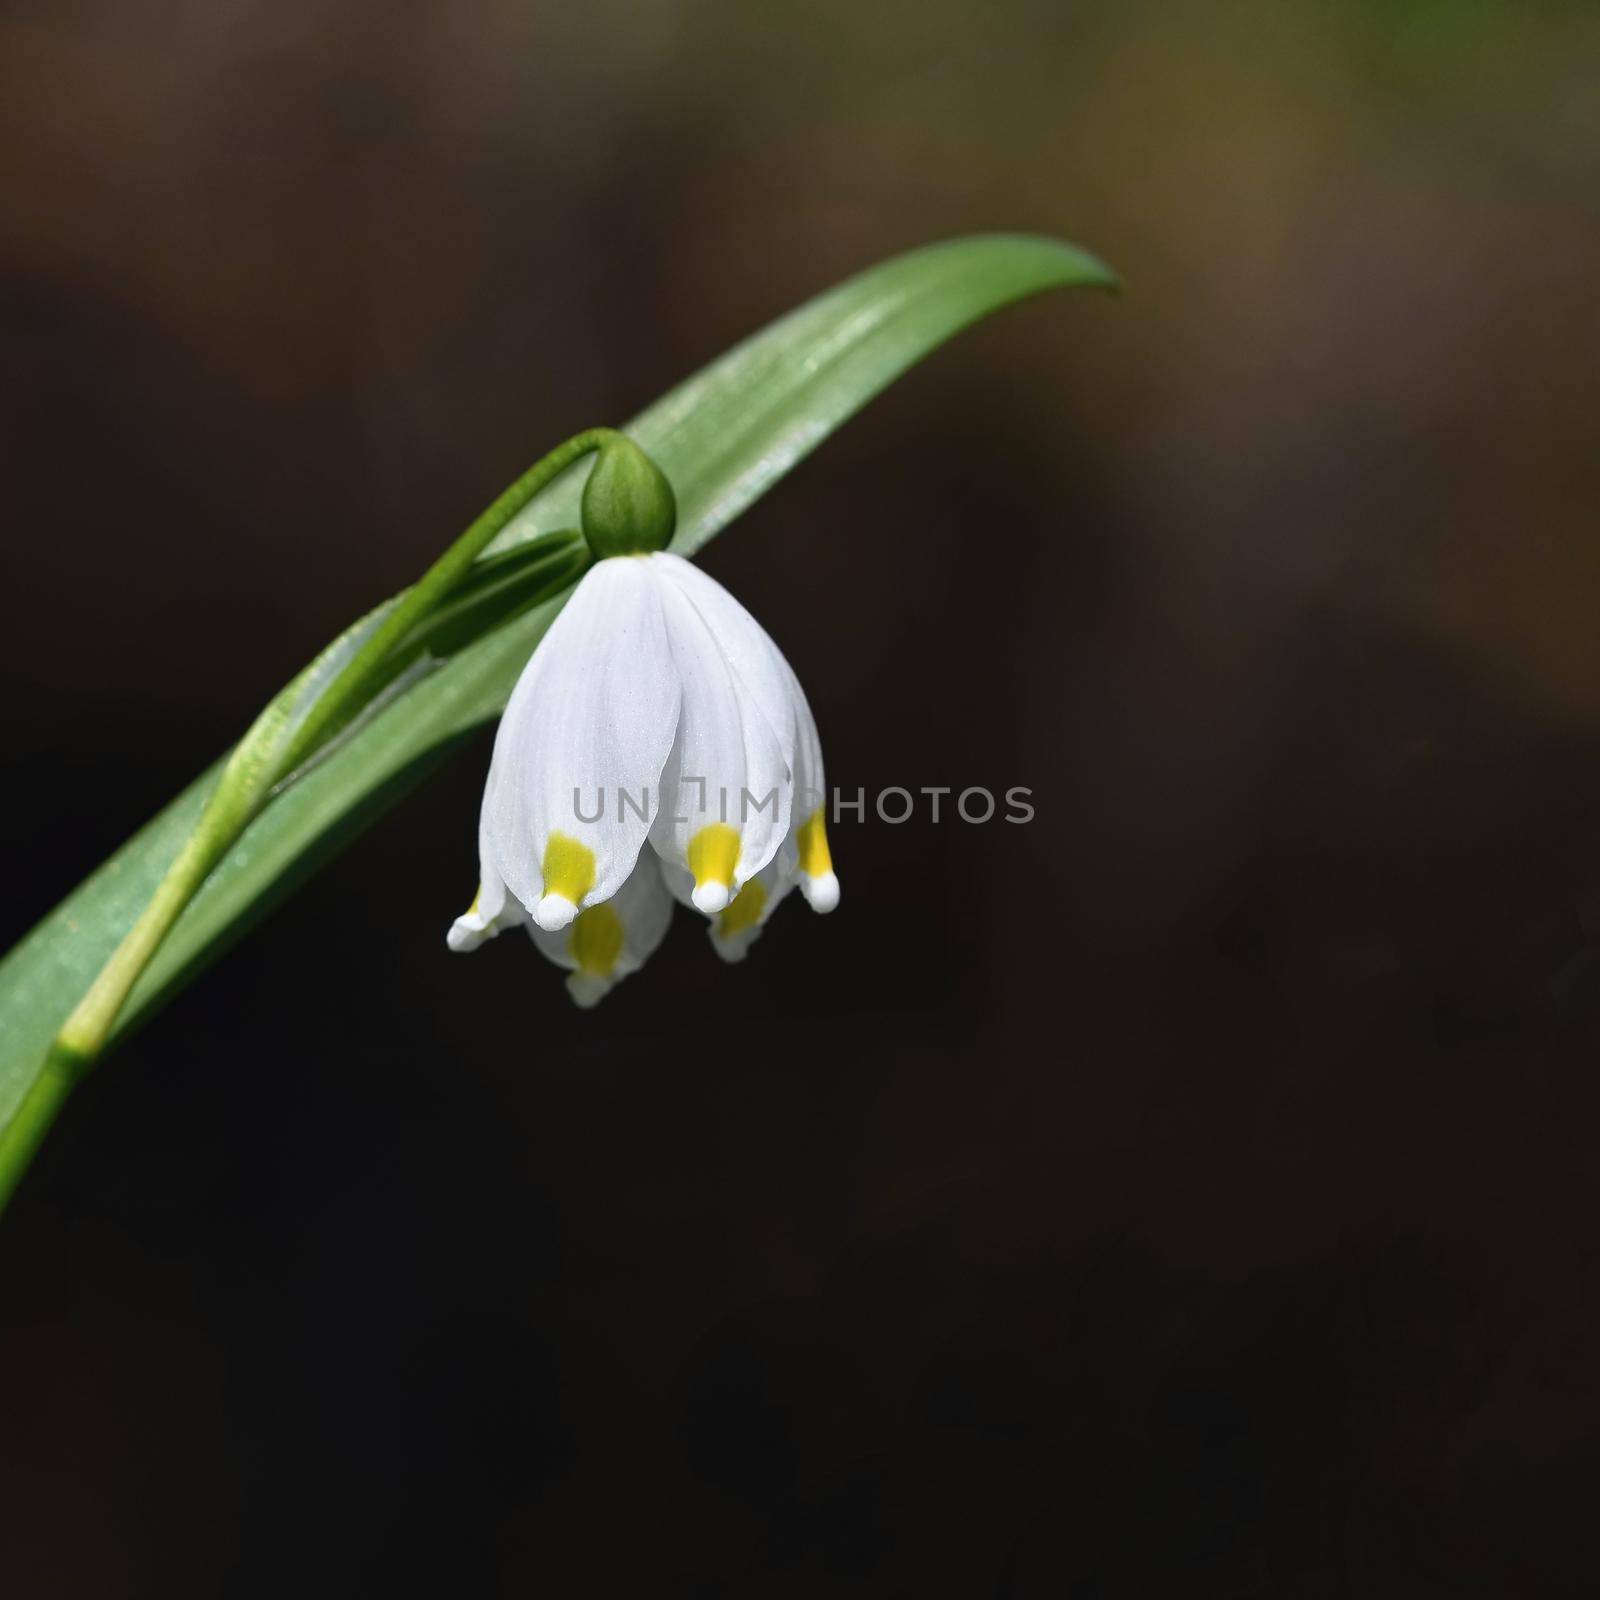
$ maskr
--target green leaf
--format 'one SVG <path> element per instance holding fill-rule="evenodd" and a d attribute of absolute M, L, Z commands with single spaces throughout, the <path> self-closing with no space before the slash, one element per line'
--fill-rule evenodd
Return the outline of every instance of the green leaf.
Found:
<path fill-rule="evenodd" d="M 144 1019 L 219 951 L 501 709 L 522 667 L 570 592 L 578 567 L 565 535 L 578 518 L 583 467 L 568 471 L 510 522 L 455 597 L 397 650 L 389 691 L 283 786 L 211 873 L 135 987 L 117 1025 L 118 1038 Z M 890 260 L 822 294 L 727 353 L 627 424 L 627 430 L 665 470 L 678 496 L 679 522 L 673 548 L 686 556 L 698 549 L 884 387 L 959 330 L 1006 304 L 1053 286 L 1115 287 L 1113 274 L 1092 256 L 1059 242 L 1023 236 L 981 236 L 939 244 Z M 0 1135 L 35 1083 L 54 1035 L 146 903 L 193 827 L 221 768 L 219 761 L 111 858 L 0 963 Z M 331 661 L 354 648 L 384 613 L 387 602 L 330 648 Z"/>

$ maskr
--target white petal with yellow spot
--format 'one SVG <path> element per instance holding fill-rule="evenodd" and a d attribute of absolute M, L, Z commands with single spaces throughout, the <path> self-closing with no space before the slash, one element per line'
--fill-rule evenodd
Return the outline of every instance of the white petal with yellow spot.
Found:
<path fill-rule="evenodd" d="M 659 575 L 668 638 L 683 697 L 676 737 L 662 777 L 662 807 L 649 837 L 659 854 L 672 865 L 686 867 L 694 879 L 693 904 L 708 915 L 720 911 L 744 883 L 769 863 L 789 829 L 792 800 L 793 713 L 790 708 L 787 742 L 736 671 L 714 628 L 666 563 L 680 560 L 657 554 L 649 559 Z"/>
<path fill-rule="evenodd" d="M 583 1008 L 592 1007 L 623 978 L 638 970 L 663 939 L 672 915 L 673 901 L 663 882 L 660 867 L 652 852 L 641 852 L 636 868 L 613 898 L 584 908 L 567 928 L 552 932 L 530 922 L 529 935 L 543 954 L 570 973 L 565 985 L 574 1001 Z"/>
<path fill-rule="evenodd" d="M 798 873 L 794 850 L 787 841 L 778 856 L 765 868 L 742 887 L 738 895 L 713 919 L 709 934 L 712 947 L 721 958 L 732 963 L 742 961 L 781 902 L 796 885 Z"/>
<path fill-rule="evenodd" d="M 785 660 L 784 668 L 796 708 L 797 734 L 794 779 L 794 839 L 800 888 L 810 907 L 821 914 L 831 911 L 838 905 L 841 890 L 832 863 L 825 827 L 828 798 L 820 741 L 810 708 L 799 682 Z"/>
<path fill-rule="evenodd" d="M 585 577 L 521 675 L 500 724 L 483 811 L 487 862 L 540 926 L 555 931 L 570 923 L 580 908 L 610 899 L 631 873 L 657 805 L 660 779 L 679 722 L 680 682 L 671 665 L 659 582 L 641 558 L 618 558 L 599 562 Z"/>

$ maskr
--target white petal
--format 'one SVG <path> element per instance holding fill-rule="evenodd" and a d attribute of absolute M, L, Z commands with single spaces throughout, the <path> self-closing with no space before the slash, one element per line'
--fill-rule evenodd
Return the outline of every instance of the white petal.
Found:
<path fill-rule="evenodd" d="M 654 553 L 649 559 L 660 575 L 686 595 L 715 639 L 747 703 L 752 700 L 777 737 L 786 769 L 793 771 L 797 725 L 793 673 L 778 646 L 755 619 L 720 583 L 691 563 L 669 552 Z"/>
<path fill-rule="evenodd" d="M 503 883 L 488 862 L 481 860 L 479 890 L 468 912 L 457 918 L 448 931 L 447 944 L 456 953 L 469 953 L 507 928 L 524 921 L 523 908 L 509 896 Z"/>
<path fill-rule="evenodd" d="M 660 590 L 668 637 L 683 691 L 677 736 L 661 780 L 662 803 L 650 839 L 665 861 L 688 869 L 694 878 L 693 904 L 709 915 L 721 910 L 744 883 L 770 862 L 789 829 L 793 784 L 784 746 L 753 694 L 743 684 L 695 604 L 677 583 L 662 580 Z"/>
<path fill-rule="evenodd" d="M 551 931 L 531 922 L 528 929 L 533 942 L 546 957 L 570 972 L 566 987 L 576 1003 L 586 1008 L 598 1002 L 617 982 L 639 969 L 660 943 L 671 920 L 673 902 L 665 886 L 654 853 L 647 850 L 640 853 L 635 869 L 611 900 L 586 907 L 566 930 Z"/>
<path fill-rule="evenodd" d="M 616 557 L 599 563 L 587 574 L 526 666 L 502 718 L 484 801 L 482 834 L 487 860 L 540 925 L 553 931 L 570 924 L 579 909 L 604 902 L 618 892 L 632 870 L 660 801 L 660 781 L 679 720 L 680 690 L 663 616 L 659 582 L 643 560 Z"/>
<path fill-rule="evenodd" d="M 713 950 L 727 962 L 741 962 L 778 906 L 797 882 L 797 863 L 792 845 L 788 841 L 769 864 L 744 885 L 739 894 L 712 922 L 708 934 Z"/>
<path fill-rule="evenodd" d="M 840 895 L 839 881 L 833 870 L 825 825 L 829 801 L 819 736 L 809 705 L 797 678 L 785 663 L 797 718 L 795 770 L 794 837 L 800 888 L 813 911 L 826 914 L 837 906 Z"/>
<path fill-rule="evenodd" d="M 685 865 L 656 854 L 656 861 L 665 886 L 671 896 L 679 904 L 690 909 L 697 909 L 693 896 L 695 886 L 693 875 Z"/>
<path fill-rule="evenodd" d="M 841 893 L 839 881 L 834 871 L 830 868 L 813 873 L 802 874 L 800 880 L 802 893 L 812 910 L 820 914 L 825 914 L 837 908 Z"/>

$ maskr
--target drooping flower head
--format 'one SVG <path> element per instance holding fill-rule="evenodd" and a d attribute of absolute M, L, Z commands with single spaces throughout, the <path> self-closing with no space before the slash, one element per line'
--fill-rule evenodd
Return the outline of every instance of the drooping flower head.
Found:
<path fill-rule="evenodd" d="M 776 906 L 797 883 L 813 910 L 831 911 L 840 895 L 827 844 L 824 770 L 814 719 L 794 673 L 770 637 L 728 591 L 690 563 L 663 550 L 673 525 L 671 489 L 649 459 L 626 441 L 601 456 L 583 496 L 585 532 L 599 555 L 527 664 L 499 724 L 479 825 L 480 888 L 472 907 L 449 931 L 450 948 L 469 951 L 513 923 L 526 923 L 537 947 L 571 972 L 567 987 L 579 1004 L 590 1005 L 649 956 L 665 934 L 673 898 L 713 919 L 712 944 L 727 960 L 741 960 Z"/>

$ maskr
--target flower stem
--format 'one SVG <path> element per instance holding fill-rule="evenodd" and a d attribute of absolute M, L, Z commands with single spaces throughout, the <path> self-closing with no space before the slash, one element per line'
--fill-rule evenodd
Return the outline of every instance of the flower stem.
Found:
<path fill-rule="evenodd" d="M 0 1133 L 0 1213 L 6 1204 L 84 1069 L 84 1064 L 58 1042 L 52 1047 L 38 1076 Z"/>
<path fill-rule="evenodd" d="M 612 429 L 598 428 L 579 433 L 546 455 L 498 497 L 405 594 L 391 607 L 309 706 L 302 706 L 305 674 L 271 702 L 234 750 L 197 823 L 144 908 L 60 1030 L 26 1099 L 0 1134 L 0 1210 L 77 1081 L 102 1054 L 128 996 L 176 921 L 214 868 L 270 798 L 275 785 L 294 772 L 370 695 L 394 647 L 457 587 L 486 548 L 519 511 L 573 464 L 619 437 Z"/>
<path fill-rule="evenodd" d="M 299 727 L 285 754 L 283 772 L 292 771 L 314 749 L 328 729 L 334 726 L 395 645 L 464 578 L 475 561 L 518 512 L 568 468 L 584 456 L 597 451 L 618 435 L 606 427 L 580 432 L 549 453 L 505 490 L 392 608 Z"/>

